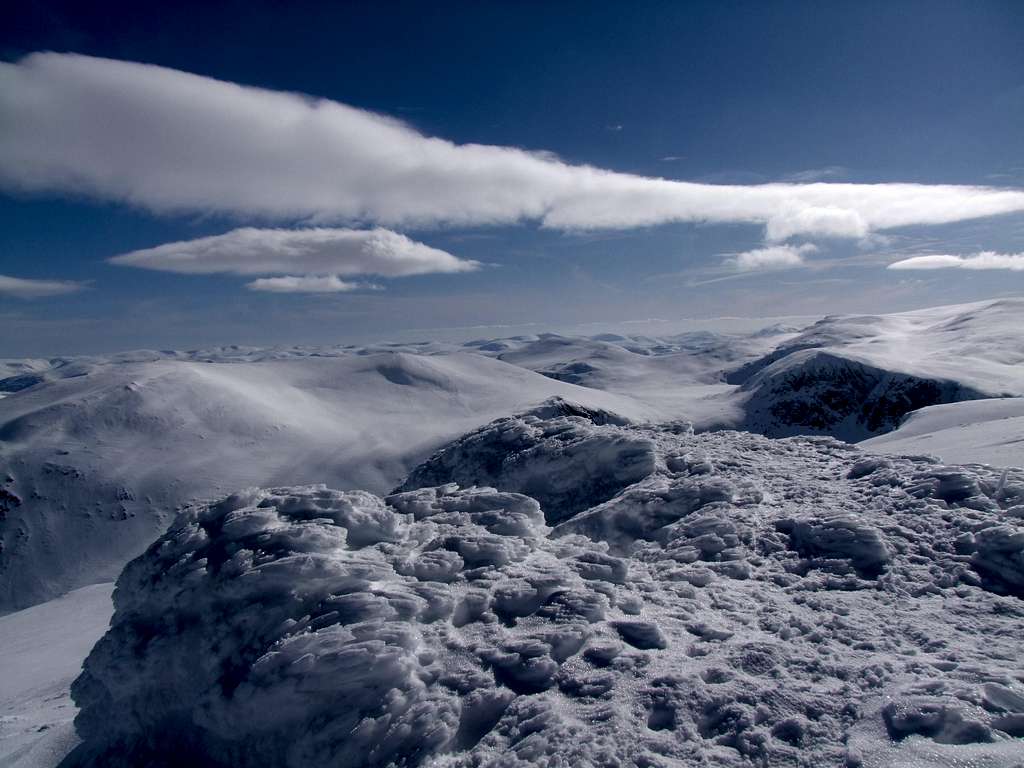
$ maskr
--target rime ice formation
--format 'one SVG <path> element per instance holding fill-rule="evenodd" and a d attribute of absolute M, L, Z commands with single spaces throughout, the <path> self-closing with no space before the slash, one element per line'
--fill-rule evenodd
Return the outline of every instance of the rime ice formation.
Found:
<path fill-rule="evenodd" d="M 119 579 L 111 628 L 93 651 L 73 689 L 84 743 L 72 757 L 77 765 L 308 766 L 892 766 L 1019 766 L 1024 759 L 1024 673 L 1020 664 L 1024 601 L 1024 471 L 941 465 L 928 458 L 874 456 L 830 438 L 769 439 L 730 431 L 695 435 L 683 425 L 635 426 L 613 423 L 596 411 L 556 407 L 494 422 L 438 452 L 391 497 L 311 486 L 244 491 L 217 503 L 192 506 Z M 583 477 L 578 494 L 568 494 L 564 474 L 577 472 L 583 459 L 615 482 Z"/>

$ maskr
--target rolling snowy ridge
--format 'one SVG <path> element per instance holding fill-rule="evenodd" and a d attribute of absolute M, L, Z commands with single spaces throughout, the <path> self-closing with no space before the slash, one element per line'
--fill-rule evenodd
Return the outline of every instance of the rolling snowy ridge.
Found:
<path fill-rule="evenodd" d="M 0 401 L 0 610 L 26 606 L 84 584 L 113 579 L 123 566 L 163 530 L 177 508 L 196 499 L 211 498 L 252 483 L 327 482 L 342 488 L 360 487 L 383 493 L 443 442 L 511 410 L 536 405 L 554 394 L 642 419 L 652 410 L 628 398 L 559 382 L 507 363 L 469 354 L 416 355 L 380 351 L 372 354 L 228 363 L 209 363 L 161 359 L 146 362 L 108 363 L 87 368 L 86 373 L 41 383 Z"/>

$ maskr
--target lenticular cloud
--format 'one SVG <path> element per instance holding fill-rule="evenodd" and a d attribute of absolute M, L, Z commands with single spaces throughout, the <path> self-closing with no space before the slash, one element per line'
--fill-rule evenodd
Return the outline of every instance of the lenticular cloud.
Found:
<path fill-rule="evenodd" d="M 752 250 L 740 253 L 726 260 L 726 264 L 740 271 L 749 271 L 781 269 L 804 266 L 804 253 L 813 253 L 818 249 L 812 244 L 806 244 L 795 246 L 780 244 Z"/>
<path fill-rule="evenodd" d="M 245 275 L 269 275 L 301 272 L 307 275 L 344 276 L 373 274 L 388 277 L 401 277 L 433 273 L 453 273 L 471 271 L 480 267 L 478 262 L 460 259 L 446 252 L 412 240 L 405 236 L 385 229 L 359 230 L 337 228 L 281 229 L 261 229 L 245 227 L 220 235 L 169 243 L 116 256 L 110 259 L 113 264 L 186 274 L 204 274 L 227 273 Z"/>
<path fill-rule="evenodd" d="M 79 291 L 85 287 L 83 283 L 71 281 L 45 280 L 21 278 L 0 274 L 0 296 L 6 295 L 26 299 L 38 298 L 63 295 Z"/>
<path fill-rule="evenodd" d="M 1002 254 L 991 251 L 985 251 L 966 256 L 944 254 L 924 255 L 901 260 L 888 265 L 888 269 L 899 270 L 927 270 L 951 268 L 974 270 L 1001 270 L 1024 271 L 1024 253 L 1012 254 Z"/>
<path fill-rule="evenodd" d="M 371 222 L 387 226 L 505 224 L 531 220 L 562 230 L 639 227 L 674 222 L 744 222 L 765 225 L 767 238 L 779 241 L 798 235 L 861 237 L 875 230 L 911 225 L 939 224 L 1024 210 L 1024 191 L 953 185 L 785 183 L 752 186 L 687 183 L 566 164 L 549 154 L 481 144 L 460 144 L 424 135 L 400 121 L 324 99 L 243 86 L 155 66 L 68 54 L 42 53 L 0 65 L 0 110 L 9 117 L 0 128 L 0 185 L 19 190 L 72 192 L 131 203 L 157 212 L 212 211 L 260 216 L 280 221 L 306 217 L 326 222 Z"/>

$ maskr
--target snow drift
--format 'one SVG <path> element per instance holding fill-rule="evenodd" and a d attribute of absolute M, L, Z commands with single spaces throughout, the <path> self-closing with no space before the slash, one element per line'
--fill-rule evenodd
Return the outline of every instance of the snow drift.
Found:
<path fill-rule="evenodd" d="M 113 625 L 91 654 L 73 690 L 83 744 L 67 764 L 232 766 L 803 765 L 1019 765 L 1024 731 L 1024 686 L 1019 667 L 1019 633 L 1024 614 L 1024 472 L 940 465 L 929 459 L 873 456 L 829 438 L 771 439 L 737 432 L 694 434 L 676 425 L 642 427 L 596 422 L 595 413 L 551 413 L 495 422 L 465 439 L 495 453 L 495 462 L 460 468 L 456 444 L 416 471 L 403 491 L 386 497 L 314 486 L 253 489 L 184 510 L 161 538 L 124 570 L 117 584 Z M 627 486 L 595 495 L 589 508 L 566 513 L 554 479 L 572 451 L 588 453 L 598 466 L 624 441 L 643 446 L 643 469 Z M 500 488 L 414 485 L 464 471 L 485 474 Z M 551 508 L 499 486 L 542 477 Z M 637 466 L 630 451 L 621 466 Z"/>

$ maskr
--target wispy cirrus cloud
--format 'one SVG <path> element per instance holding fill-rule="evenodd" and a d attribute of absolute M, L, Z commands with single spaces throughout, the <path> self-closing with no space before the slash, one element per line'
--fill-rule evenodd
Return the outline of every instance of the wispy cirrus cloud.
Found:
<path fill-rule="evenodd" d="M 714 184 L 666 180 L 565 163 L 550 154 L 509 147 L 456 143 L 422 134 L 408 124 L 332 101 L 238 85 L 162 67 L 69 54 L 39 53 L 0 67 L 0 184 L 9 189 L 83 194 L 127 203 L 159 212 L 208 211 L 261 217 L 271 221 L 370 222 L 386 226 L 506 224 L 532 220 L 562 230 L 633 228 L 676 222 L 744 222 L 764 225 L 768 239 L 779 242 L 794 236 L 863 237 L 873 231 L 911 225 L 941 224 L 1024 210 L 1024 190 L 949 185 L 820 183 Z"/>
<path fill-rule="evenodd" d="M 302 276 L 287 276 L 264 278 L 257 279 L 246 284 L 247 288 L 255 291 L 279 293 L 327 294 L 349 292 L 359 290 L 379 290 L 380 286 L 372 284 L 344 281 L 335 275 L 317 276 L 312 274 Z"/>
<path fill-rule="evenodd" d="M 445 251 L 431 247 L 386 229 L 360 230 L 340 228 L 268 229 L 247 227 L 233 230 L 225 234 L 169 243 L 112 257 L 108 261 L 117 265 L 188 274 L 285 275 L 291 273 L 326 276 L 374 275 L 393 278 L 434 273 L 456 273 L 472 271 L 481 267 L 477 261 L 460 259 Z"/>
<path fill-rule="evenodd" d="M 0 274 L 0 295 L 12 296 L 17 298 L 30 299 L 63 295 L 74 293 L 79 291 L 86 287 L 85 283 L 73 281 L 45 280 L 21 278 Z"/>
<path fill-rule="evenodd" d="M 783 181 L 802 183 L 841 179 L 845 178 L 849 176 L 849 169 L 843 166 L 835 165 L 820 168 L 808 169 L 787 174 L 783 177 Z"/>
<path fill-rule="evenodd" d="M 733 255 L 724 260 L 725 265 L 737 271 L 746 272 L 765 270 L 774 270 L 804 266 L 804 255 L 819 250 L 812 244 L 806 243 L 798 246 L 782 244 L 755 249 Z"/>
<path fill-rule="evenodd" d="M 959 255 L 941 254 L 925 255 L 908 258 L 889 264 L 887 268 L 894 270 L 930 270 L 952 268 L 971 270 L 999 270 L 1024 271 L 1024 253 L 1010 254 L 1003 254 L 991 251 L 984 251 L 965 256 Z"/>

